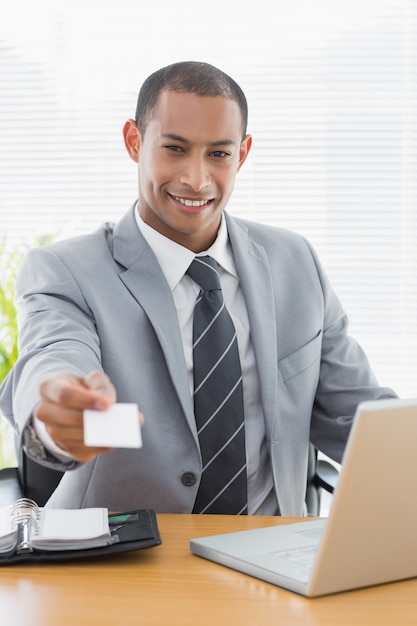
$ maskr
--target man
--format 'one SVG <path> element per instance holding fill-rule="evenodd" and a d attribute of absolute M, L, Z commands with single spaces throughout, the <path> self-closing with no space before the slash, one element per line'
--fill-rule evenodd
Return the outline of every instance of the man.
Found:
<path fill-rule="evenodd" d="M 162 512 L 192 512 L 203 471 L 193 405 L 192 316 L 200 288 L 186 272 L 196 255 L 205 254 L 217 260 L 226 307 L 236 329 L 243 380 L 248 514 L 303 514 L 309 441 L 340 462 L 358 402 L 394 396 L 392 390 L 380 388 L 360 347 L 347 335 L 347 318 L 310 244 L 294 233 L 234 218 L 225 212 L 238 173 L 250 151 L 252 139 L 247 133 L 247 103 L 241 88 L 228 76 L 209 64 L 189 62 L 171 65 L 150 75 L 140 90 L 135 121 L 129 119 L 123 131 L 126 150 L 138 167 L 139 200 L 115 226 L 106 224 L 95 233 L 31 250 L 21 268 L 16 287 L 20 335 L 20 359 L 1 390 L 1 410 L 17 427 L 27 454 L 42 464 L 68 470 L 48 505 L 58 507 L 106 506 L 114 510 L 142 507 Z M 137 403 L 144 416 L 141 450 L 86 447 L 83 441 L 83 410 L 108 408 L 115 401 Z"/>

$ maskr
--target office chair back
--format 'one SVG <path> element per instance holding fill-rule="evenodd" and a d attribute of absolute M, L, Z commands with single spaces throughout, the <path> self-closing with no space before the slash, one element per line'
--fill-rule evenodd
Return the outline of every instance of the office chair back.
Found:
<path fill-rule="evenodd" d="M 26 456 L 25 452 L 21 451 L 19 453 L 18 467 L 19 481 L 21 485 L 23 493 L 26 497 L 33 499 L 39 506 L 43 506 L 58 485 L 63 475 L 63 472 L 42 466 L 37 463 Z"/>

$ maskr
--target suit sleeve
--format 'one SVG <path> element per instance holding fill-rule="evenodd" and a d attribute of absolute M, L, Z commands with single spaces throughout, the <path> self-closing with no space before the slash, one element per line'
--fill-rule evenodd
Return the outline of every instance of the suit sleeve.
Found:
<path fill-rule="evenodd" d="M 324 313 L 320 373 L 312 414 L 311 429 L 311 441 L 319 449 L 332 458 L 339 462 L 341 461 L 354 414 L 359 403 L 364 401 L 395 397 L 393 389 L 380 386 L 363 349 L 354 338 L 348 334 L 348 318 L 326 275 L 321 266 L 316 255 L 312 249 L 312 253 L 322 285 L 324 304 Z"/>
<path fill-rule="evenodd" d="M 75 280 L 63 263 L 50 248 L 35 248 L 28 253 L 21 265 L 16 282 L 16 304 L 19 335 L 19 359 L 2 386 L 0 408 L 22 439 L 23 444 L 29 456 L 33 456 L 32 451 L 36 451 L 35 458 L 55 467 L 61 467 L 63 461 L 49 455 L 47 450 L 42 450 L 34 434 L 33 428 L 28 429 L 34 409 L 39 400 L 39 385 L 47 378 L 62 373 L 83 376 L 94 370 L 101 370 L 99 342 L 93 317 Z M 75 463 L 70 460 L 67 464 L 71 468 Z"/>

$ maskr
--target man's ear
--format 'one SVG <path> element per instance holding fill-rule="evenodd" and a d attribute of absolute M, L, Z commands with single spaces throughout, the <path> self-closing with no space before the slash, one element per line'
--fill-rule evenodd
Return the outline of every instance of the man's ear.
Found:
<path fill-rule="evenodd" d="M 123 136 L 126 149 L 131 159 L 137 163 L 138 161 L 138 156 L 141 139 L 140 133 L 135 121 L 132 118 L 126 121 L 123 127 Z"/>
<path fill-rule="evenodd" d="M 252 136 L 248 134 L 247 134 L 243 140 L 240 147 L 239 160 L 238 171 L 239 171 L 246 159 L 248 155 L 252 145 Z"/>

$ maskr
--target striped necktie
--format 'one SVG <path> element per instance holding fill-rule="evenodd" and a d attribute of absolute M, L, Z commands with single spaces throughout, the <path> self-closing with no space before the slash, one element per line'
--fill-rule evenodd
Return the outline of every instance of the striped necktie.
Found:
<path fill-rule="evenodd" d="M 224 303 L 216 262 L 209 256 L 195 258 L 186 273 L 201 287 L 194 310 L 193 335 L 194 407 L 203 465 L 202 476 L 193 513 L 238 514 L 247 514 L 247 483 L 242 378 L 235 328 Z"/>

